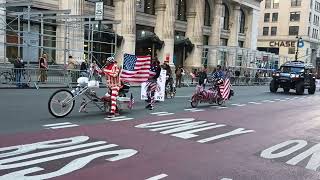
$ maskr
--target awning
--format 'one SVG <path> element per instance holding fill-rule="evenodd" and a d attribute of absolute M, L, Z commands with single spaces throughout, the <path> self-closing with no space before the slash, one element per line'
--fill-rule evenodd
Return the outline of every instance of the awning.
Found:
<path fill-rule="evenodd" d="M 164 42 L 160 40 L 158 36 L 154 33 L 149 31 L 137 31 L 136 37 L 137 36 L 136 40 L 137 46 L 142 47 L 148 48 L 154 45 L 155 49 L 161 49 L 164 43 Z"/>
<path fill-rule="evenodd" d="M 186 52 L 191 52 L 193 50 L 194 46 L 194 45 L 190 40 L 189 38 L 176 38 L 174 44 L 175 48 L 181 48 L 185 47 Z"/>

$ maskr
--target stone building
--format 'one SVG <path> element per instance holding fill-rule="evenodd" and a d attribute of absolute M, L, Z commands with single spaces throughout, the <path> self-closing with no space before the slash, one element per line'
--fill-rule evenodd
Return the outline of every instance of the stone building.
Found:
<path fill-rule="evenodd" d="M 188 68 L 199 68 L 205 65 L 211 67 L 215 66 L 218 64 L 225 65 L 225 62 L 215 56 L 210 56 L 204 63 L 203 58 L 203 45 L 207 45 L 211 46 L 210 50 L 214 55 L 215 51 L 215 47 L 220 47 L 243 48 L 254 51 L 257 47 L 257 43 L 260 0 L 151 0 L 103 0 L 104 4 L 104 19 L 120 22 L 109 27 L 123 40 L 117 45 L 116 54 L 116 58 L 121 62 L 124 53 L 157 56 L 162 63 L 167 57 L 172 65 L 181 66 Z M 42 10 L 46 9 L 51 10 L 56 10 L 71 9 L 71 15 L 85 15 L 89 14 L 93 15 L 95 11 L 95 6 L 94 2 L 83 0 L 33 0 L 33 8 Z M 79 41 L 68 44 L 69 47 L 83 49 L 86 43 L 82 40 L 85 33 L 83 29 L 79 29 L 77 32 L 69 33 L 68 35 L 80 40 Z M 60 64 L 64 62 L 62 53 L 51 51 L 52 60 Z M 54 30 L 56 36 L 63 36 L 64 30 L 62 25 L 52 26 L 46 25 Z M 70 52 L 76 58 L 82 58 L 83 54 L 78 52 Z M 63 43 L 55 42 L 56 49 L 62 49 Z M 16 2 L 19 0 L 11 0 Z"/>

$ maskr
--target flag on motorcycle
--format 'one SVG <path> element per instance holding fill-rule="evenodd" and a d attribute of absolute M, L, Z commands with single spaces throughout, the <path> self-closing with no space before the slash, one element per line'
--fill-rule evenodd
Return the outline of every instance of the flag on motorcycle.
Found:
<path fill-rule="evenodd" d="M 130 100 L 128 106 L 129 109 L 132 109 L 134 103 L 134 99 L 132 94 L 131 92 Z"/>
<path fill-rule="evenodd" d="M 151 67 L 151 57 L 149 56 L 137 56 L 129 54 L 125 54 L 124 57 L 123 67 L 122 71 L 120 75 L 121 80 L 125 82 L 139 83 L 146 82 L 149 78 L 149 77 L 153 75 L 153 71 L 152 73 L 150 69 Z"/>
<path fill-rule="evenodd" d="M 229 98 L 230 90 L 231 90 L 230 81 L 227 77 L 225 80 L 224 78 L 223 84 L 222 84 L 219 86 L 220 92 L 221 95 L 224 100 L 227 100 Z"/>

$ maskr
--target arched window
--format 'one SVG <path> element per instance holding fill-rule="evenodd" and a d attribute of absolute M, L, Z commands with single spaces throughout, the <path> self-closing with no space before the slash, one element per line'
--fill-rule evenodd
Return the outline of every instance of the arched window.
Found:
<path fill-rule="evenodd" d="M 105 5 L 110 6 L 114 6 L 113 0 L 103 0 L 104 4 Z"/>
<path fill-rule="evenodd" d="M 211 11 L 210 6 L 208 0 L 205 0 L 205 8 L 204 21 L 204 25 L 207 26 L 211 26 Z"/>
<path fill-rule="evenodd" d="M 176 18 L 177 20 L 186 21 L 186 0 L 176 0 Z"/>
<path fill-rule="evenodd" d="M 154 15 L 155 13 L 155 0 L 136 0 L 137 11 L 140 12 L 142 12 L 148 14 Z"/>
<path fill-rule="evenodd" d="M 229 30 L 229 10 L 227 5 L 225 4 L 223 4 L 222 16 L 223 18 L 223 29 L 225 30 Z"/>
<path fill-rule="evenodd" d="M 239 33 L 245 33 L 245 14 L 243 10 L 241 8 L 240 11 L 240 26 Z"/>

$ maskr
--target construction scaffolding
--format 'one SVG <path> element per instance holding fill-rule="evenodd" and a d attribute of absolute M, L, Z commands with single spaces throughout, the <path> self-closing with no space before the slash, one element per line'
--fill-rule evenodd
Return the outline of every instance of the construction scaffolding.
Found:
<path fill-rule="evenodd" d="M 50 64 L 67 65 L 69 56 L 72 56 L 76 61 L 81 62 L 85 61 L 88 63 L 95 61 L 102 66 L 102 60 L 115 55 L 119 38 L 112 30 L 112 26 L 118 22 L 105 20 L 99 21 L 94 21 L 95 15 L 71 15 L 71 10 L 41 10 L 35 9 L 33 2 L 31 0 L 26 2 L 6 3 L 0 4 L 0 49 L 4 49 L 4 58 L 0 59 L 0 63 L 6 63 L 8 60 L 11 61 L 20 56 L 28 65 L 38 63 L 39 58 L 44 54 L 48 54 L 48 60 Z"/>
<path fill-rule="evenodd" d="M 254 71 L 254 73 L 257 71 L 272 71 L 278 68 L 281 64 L 281 62 L 291 61 L 292 59 L 288 57 L 276 55 L 276 54 L 265 52 L 244 48 L 237 47 L 223 46 L 214 46 L 208 45 L 204 46 L 198 46 L 203 49 L 202 58 L 202 65 L 210 67 L 219 65 L 228 69 L 238 69 L 242 72 L 249 71 Z"/>

